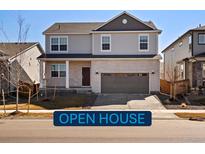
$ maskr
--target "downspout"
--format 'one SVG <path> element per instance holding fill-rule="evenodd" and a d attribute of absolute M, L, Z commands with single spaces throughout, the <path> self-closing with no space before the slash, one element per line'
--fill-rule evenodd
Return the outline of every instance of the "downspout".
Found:
<path fill-rule="evenodd" d="M 191 47 L 192 58 L 194 54 L 193 53 L 193 31 L 191 31 L 191 43 L 192 49 Z"/>

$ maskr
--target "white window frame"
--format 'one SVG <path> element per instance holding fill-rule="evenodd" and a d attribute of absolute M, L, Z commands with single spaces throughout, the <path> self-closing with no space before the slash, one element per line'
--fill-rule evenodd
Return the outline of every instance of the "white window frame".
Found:
<path fill-rule="evenodd" d="M 180 41 L 179 43 L 179 47 L 181 47 L 183 45 L 183 41 Z"/>
<path fill-rule="evenodd" d="M 179 80 L 185 80 L 185 63 L 183 62 L 179 64 Z M 181 76 L 182 74 L 183 72 L 183 76 Z M 183 68 L 184 69 L 181 68 L 182 66 Z"/>
<path fill-rule="evenodd" d="M 62 63 L 58 64 L 60 63 L 53 63 L 55 64 L 51 64 L 51 70 L 50 68 L 51 75 L 50 73 L 51 78 L 66 78 L 66 74 L 65 77 L 61 77 L 60 74 L 61 69 L 60 71 L 60 65 L 65 65 L 66 67 L 66 64 Z M 57 67 L 58 77 L 52 77 L 52 65 L 57 65 Z M 65 69 L 65 71 L 66 71 L 66 70 Z"/>
<path fill-rule="evenodd" d="M 205 39 L 204 42 L 200 42 L 200 38 L 199 40 L 200 36 L 200 35 L 204 35 L 202 36 L 205 37 L 205 33 L 199 33 L 198 36 L 198 45 L 205 45 Z"/>
<path fill-rule="evenodd" d="M 111 52 L 111 41 L 112 43 L 111 38 L 111 34 L 102 34 L 101 37 L 101 52 Z M 102 39 L 104 37 L 110 37 L 110 49 L 108 50 L 103 50 L 102 45 L 103 44 Z"/>
<path fill-rule="evenodd" d="M 149 50 L 149 34 L 139 34 L 138 37 L 138 47 L 140 52 L 148 52 Z M 148 38 L 148 43 L 147 41 L 148 44 L 147 49 L 140 49 L 140 37 L 143 36 L 147 36 Z"/>
<path fill-rule="evenodd" d="M 202 78 L 205 78 L 205 74 L 203 69 L 205 65 L 205 63 L 202 63 Z"/>
<path fill-rule="evenodd" d="M 192 35 L 189 35 L 188 40 L 190 46 L 192 43 Z"/>
<path fill-rule="evenodd" d="M 68 36 L 50 36 L 50 52 L 55 53 L 67 53 L 68 51 L 68 45 L 69 47 L 68 42 Z M 63 51 L 60 50 L 60 38 L 66 38 L 67 40 L 67 50 Z M 58 38 L 58 51 L 53 51 L 52 48 L 52 43 L 51 45 L 52 41 L 53 38 Z"/>

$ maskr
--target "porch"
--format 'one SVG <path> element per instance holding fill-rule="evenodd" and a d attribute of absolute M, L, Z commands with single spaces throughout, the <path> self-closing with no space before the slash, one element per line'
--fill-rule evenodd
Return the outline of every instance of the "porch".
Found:
<path fill-rule="evenodd" d="M 84 61 L 69 60 L 65 61 L 41 61 L 40 64 L 40 68 L 41 84 L 40 88 L 50 88 L 48 89 L 57 88 L 63 90 L 68 90 L 83 91 L 87 91 L 91 90 L 90 81 L 90 75 L 91 61 Z"/>

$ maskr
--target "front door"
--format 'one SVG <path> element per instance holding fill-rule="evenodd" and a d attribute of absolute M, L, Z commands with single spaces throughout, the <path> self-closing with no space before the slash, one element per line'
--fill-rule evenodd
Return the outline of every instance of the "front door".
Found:
<path fill-rule="evenodd" d="M 88 67 L 83 67 L 82 70 L 82 86 L 90 86 L 90 68 Z"/>

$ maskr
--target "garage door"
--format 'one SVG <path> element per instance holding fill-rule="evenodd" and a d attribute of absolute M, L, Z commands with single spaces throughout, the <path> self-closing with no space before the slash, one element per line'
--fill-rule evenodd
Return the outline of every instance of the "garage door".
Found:
<path fill-rule="evenodd" d="M 148 94 L 149 92 L 149 74 L 147 73 L 105 73 L 101 74 L 101 92 L 104 93 L 131 93 L 144 94 Z"/>

